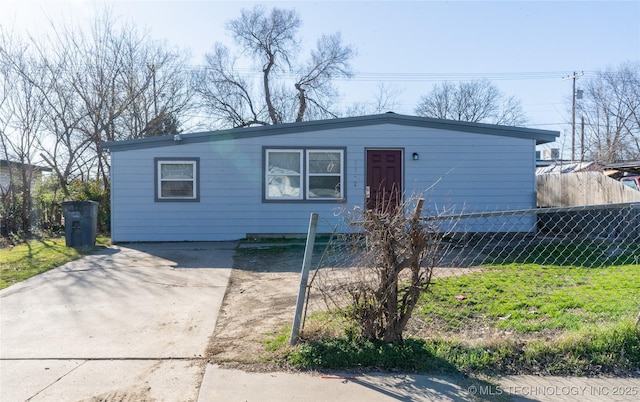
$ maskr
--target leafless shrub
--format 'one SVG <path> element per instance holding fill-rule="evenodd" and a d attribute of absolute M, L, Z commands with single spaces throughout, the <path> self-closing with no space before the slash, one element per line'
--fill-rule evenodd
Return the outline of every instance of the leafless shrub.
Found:
<path fill-rule="evenodd" d="M 398 205 L 389 202 L 381 203 L 379 208 L 371 210 L 352 211 L 345 215 L 351 226 L 359 228 L 358 234 L 349 236 L 346 248 L 349 260 L 348 267 L 324 270 L 316 285 L 328 307 L 337 311 L 353 324 L 351 335 L 365 339 L 378 339 L 387 342 L 395 342 L 402 339 L 403 332 L 421 295 L 427 291 L 432 282 L 433 270 L 442 254 L 444 232 L 421 217 L 424 199 L 414 196 Z"/>

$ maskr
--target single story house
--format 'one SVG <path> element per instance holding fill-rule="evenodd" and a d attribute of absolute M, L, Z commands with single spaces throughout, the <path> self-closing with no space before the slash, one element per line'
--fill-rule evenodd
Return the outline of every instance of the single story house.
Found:
<path fill-rule="evenodd" d="M 41 180 L 42 180 L 43 174 L 52 172 L 51 168 L 11 161 L 2 159 L 4 160 L 0 160 L 0 192 L 3 193 L 9 189 L 12 181 L 20 182 L 22 175 L 25 174 L 31 177 L 31 183 L 34 184 Z"/>
<path fill-rule="evenodd" d="M 553 131 L 445 120 L 386 113 L 373 115 L 147 138 L 105 143 L 111 157 L 111 191 L 112 241 L 117 242 L 158 241 L 211 241 L 234 240 L 260 234 L 281 236 L 306 233 L 311 213 L 320 214 L 318 233 L 330 233 L 340 217 L 338 211 L 352 207 L 369 207 L 377 192 L 392 188 L 399 189 L 404 196 L 426 193 L 427 211 L 452 210 L 470 212 L 536 208 L 535 153 L 536 145 L 555 141 L 560 133 Z"/>

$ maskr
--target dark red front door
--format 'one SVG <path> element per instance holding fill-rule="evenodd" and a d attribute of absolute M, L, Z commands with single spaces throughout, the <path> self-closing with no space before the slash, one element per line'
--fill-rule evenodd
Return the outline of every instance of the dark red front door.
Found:
<path fill-rule="evenodd" d="M 387 210 L 396 206 L 401 202 L 402 196 L 402 150 L 371 149 L 366 151 L 366 171 L 367 175 L 366 190 L 366 203 L 368 209 L 380 208 Z"/>

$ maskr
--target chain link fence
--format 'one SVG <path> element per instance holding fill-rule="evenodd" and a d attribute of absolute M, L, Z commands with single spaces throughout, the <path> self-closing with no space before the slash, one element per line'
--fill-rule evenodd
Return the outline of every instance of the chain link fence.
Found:
<path fill-rule="evenodd" d="M 433 266 L 431 284 L 407 328 L 407 336 L 430 337 L 437 336 L 463 338 L 468 341 L 502 338 L 550 337 L 586 325 L 604 325 L 636 316 L 640 308 L 640 203 L 538 209 L 464 214 L 421 218 L 425 227 L 434 233 L 433 240 L 438 242 L 437 253 L 431 262 Z M 345 287 L 351 286 L 366 269 L 356 251 L 367 247 L 364 240 L 358 236 L 358 227 L 340 227 L 316 253 L 309 282 L 306 314 L 325 311 L 335 305 Z M 326 334 L 337 323 L 311 318 L 303 320 L 303 333 Z"/>
<path fill-rule="evenodd" d="M 546 265 L 596 268 L 609 265 L 638 264 L 638 245 L 640 241 L 640 204 L 613 204 L 605 205 L 553 208 L 471 214 L 455 216 L 437 217 L 430 220 L 437 225 L 452 228 L 448 244 L 444 247 L 440 266 L 457 268 L 488 265 L 492 264 L 531 263 Z"/>

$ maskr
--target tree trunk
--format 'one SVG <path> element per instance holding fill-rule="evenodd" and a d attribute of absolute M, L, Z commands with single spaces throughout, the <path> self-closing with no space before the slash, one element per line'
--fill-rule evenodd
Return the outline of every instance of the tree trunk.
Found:
<path fill-rule="evenodd" d="M 265 100 L 270 118 L 273 124 L 277 124 L 281 123 L 280 119 L 276 110 L 272 102 L 270 90 L 269 77 L 270 72 L 275 62 L 275 56 L 269 53 L 269 60 L 267 64 L 263 70 L 263 84 L 264 88 Z"/>
<path fill-rule="evenodd" d="M 298 95 L 299 103 L 298 112 L 296 118 L 296 122 L 302 122 L 307 108 L 306 97 L 305 91 L 299 83 L 295 83 L 295 87 L 298 91 Z"/>

